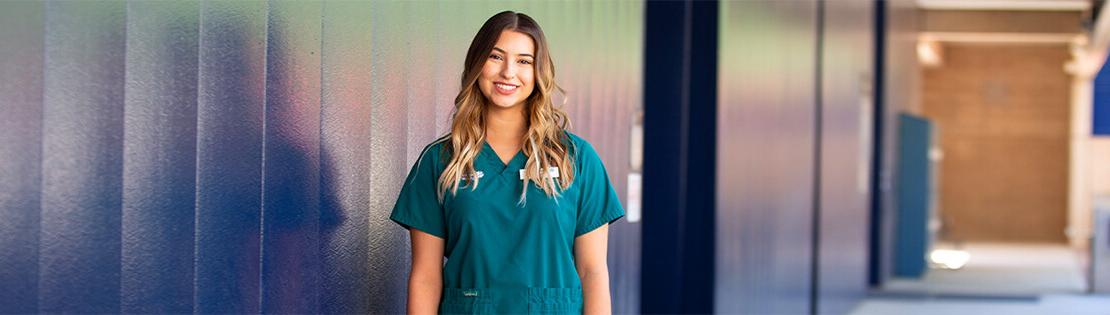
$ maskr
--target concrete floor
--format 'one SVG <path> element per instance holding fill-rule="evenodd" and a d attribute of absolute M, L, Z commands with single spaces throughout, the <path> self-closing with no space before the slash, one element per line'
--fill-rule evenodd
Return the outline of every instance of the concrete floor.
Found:
<path fill-rule="evenodd" d="M 896 279 L 889 281 L 883 289 L 871 293 L 851 314 L 855 315 L 890 314 L 1089 314 L 1110 315 L 1110 295 L 1087 295 L 1083 271 L 1084 266 L 1082 253 L 1073 250 L 1064 245 L 1042 244 L 973 243 L 961 247 L 972 255 L 967 265 L 959 270 L 932 269 L 921 279 Z M 938 244 L 938 248 L 952 248 L 943 244 Z"/>

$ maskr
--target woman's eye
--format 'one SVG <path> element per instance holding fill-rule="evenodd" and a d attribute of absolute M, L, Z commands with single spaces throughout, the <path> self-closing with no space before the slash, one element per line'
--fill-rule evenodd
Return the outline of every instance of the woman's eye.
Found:
<path fill-rule="evenodd" d="M 491 59 L 498 60 L 502 60 L 502 57 L 498 55 L 494 54 L 491 54 L 489 58 Z"/>
<path fill-rule="evenodd" d="M 519 61 L 521 64 L 530 65 L 532 64 L 532 61 L 528 60 L 521 60 Z"/>

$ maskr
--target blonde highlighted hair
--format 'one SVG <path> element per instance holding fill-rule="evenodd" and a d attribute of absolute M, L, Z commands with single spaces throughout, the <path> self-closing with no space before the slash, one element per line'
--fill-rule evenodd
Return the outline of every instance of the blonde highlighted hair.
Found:
<path fill-rule="evenodd" d="M 451 117 L 451 130 L 441 141 L 446 142 L 444 148 L 451 157 L 438 180 L 438 196 L 441 202 L 447 192 L 456 194 L 462 180 L 473 189 L 477 187 L 480 178 L 471 175 L 476 173 L 474 161 L 482 149 L 485 141 L 485 114 L 489 101 L 479 88 L 478 79 L 485 63 L 502 31 L 510 30 L 529 35 L 535 44 L 535 87 L 524 103 L 528 124 L 521 150 L 527 157 L 524 168 L 524 177 L 519 204 L 523 204 L 526 198 L 527 186 L 530 182 L 537 184 L 549 197 L 557 197 L 572 184 L 574 173 L 571 157 L 571 142 L 565 132 L 570 124 L 568 115 L 552 103 L 552 95 L 556 92 L 565 93 L 554 81 L 554 66 L 550 56 L 546 39 L 540 27 L 532 18 L 522 13 L 504 11 L 493 16 L 484 23 L 472 41 L 467 52 L 461 80 L 461 89 L 455 100 L 455 108 Z M 559 178 L 549 176 L 547 170 L 551 167 L 559 168 Z"/>

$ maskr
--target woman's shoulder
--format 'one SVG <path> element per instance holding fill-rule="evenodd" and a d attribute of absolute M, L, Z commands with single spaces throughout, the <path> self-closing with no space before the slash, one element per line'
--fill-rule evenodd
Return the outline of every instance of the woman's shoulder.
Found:
<path fill-rule="evenodd" d="M 566 135 L 568 144 L 573 145 L 586 144 L 590 144 L 586 140 L 576 134 L 573 133 L 567 130 L 563 130 L 564 134 Z"/>
<path fill-rule="evenodd" d="M 450 139 L 449 135 L 445 135 L 438 138 L 425 146 L 421 151 L 419 160 L 421 161 L 440 162 L 445 161 L 448 154 L 449 154 L 448 145 Z"/>
<path fill-rule="evenodd" d="M 570 152 L 579 160 L 584 158 L 588 159 L 597 158 L 597 154 L 592 144 L 584 138 L 569 131 L 563 130 L 567 137 L 566 141 L 570 148 Z"/>
<path fill-rule="evenodd" d="M 425 146 L 423 150 L 427 151 L 434 149 L 442 149 L 446 147 L 450 141 L 450 134 L 444 135 L 439 137 Z"/>

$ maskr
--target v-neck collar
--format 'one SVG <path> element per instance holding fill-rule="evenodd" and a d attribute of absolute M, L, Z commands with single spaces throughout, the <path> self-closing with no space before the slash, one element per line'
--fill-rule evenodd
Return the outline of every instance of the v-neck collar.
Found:
<path fill-rule="evenodd" d="M 483 147 L 482 152 L 485 157 L 485 160 L 493 166 L 497 167 L 502 175 L 509 173 L 513 173 L 513 174 L 523 167 L 523 164 L 526 159 L 522 149 L 517 151 L 517 152 L 510 160 L 507 165 L 503 162 L 489 143 L 483 140 Z"/>

